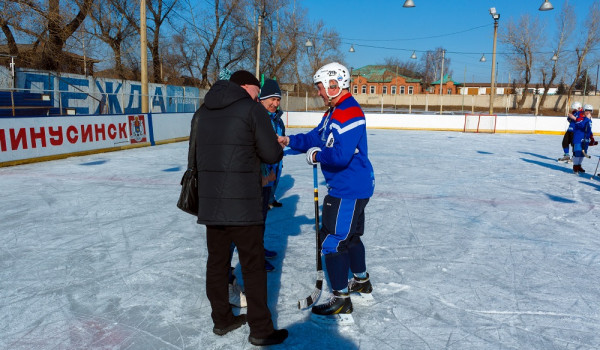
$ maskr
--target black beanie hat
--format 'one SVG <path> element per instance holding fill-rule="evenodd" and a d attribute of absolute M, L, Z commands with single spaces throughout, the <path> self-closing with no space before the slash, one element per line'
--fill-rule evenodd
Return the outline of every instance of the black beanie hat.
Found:
<path fill-rule="evenodd" d="M 277 97 L 281 98 L 281 91 L 277 81 L 270 79 L 266 79 L 268 80 L 265 80 L 263 85 L 260 91 L 260 100 L 266 99 L 272 97 Z"/>
<path fill-rule="evenodd" d="M 235 83 L 241 86 L 244 85 L 254 85 L 260 88 L 260 84 L 256 77 L 251 73 L 247 71 L 243 70 L 239 70 L 239 71 L 234 72 L 229 79 L 230 81 Z"/>

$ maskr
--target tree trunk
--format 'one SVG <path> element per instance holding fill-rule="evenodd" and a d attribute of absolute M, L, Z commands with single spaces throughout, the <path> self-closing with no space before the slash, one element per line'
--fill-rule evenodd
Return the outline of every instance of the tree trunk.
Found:
<path fill-rule="evenodd" d="M 121 41 L 117 39 L 112 39 L 109 44 L 110 46 L 113 51 L 115 62 L 115 69 L 117 74 L 120 79 L 126 79 L 123 66 L 121 52 Z"/>

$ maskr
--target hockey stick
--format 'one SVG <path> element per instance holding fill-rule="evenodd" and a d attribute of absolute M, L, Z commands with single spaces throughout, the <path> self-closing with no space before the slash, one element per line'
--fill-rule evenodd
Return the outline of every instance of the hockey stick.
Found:
<path fill-rule="evenodd" d="M 596 176 L 598 168 L 598 165 L 600 165 L 600 156 L 599 158 L 596 169 L 594 172 L 594 175 L 593 173 L 592 177 Z"/>
<path fill-rule="evenodd" d="M 584 157 L 589 158 L 590 158 L 592 157 L 588 155 L 586 151 L 582 149 L 582 154 L 583 152 Z"/>
<path fill-rule="evenodd" d="M 321 246 L 319 238 L 319 215 L 318 192 L 318 187 L 317 166 L 315 163 L 313 167 L 314 195 L 315 220 L 316 244 L 316 257 L 317 275 L 316 284 L 314 289 L 310 295 L 304 299 L 298 300 L 298 308 L 303 309 L 307 308 L 314 304 L 318 299 L 322 291 L 323 282 L 324 278 L 324 273 L 322 267 L 322 263 L 320 254 Z"/>

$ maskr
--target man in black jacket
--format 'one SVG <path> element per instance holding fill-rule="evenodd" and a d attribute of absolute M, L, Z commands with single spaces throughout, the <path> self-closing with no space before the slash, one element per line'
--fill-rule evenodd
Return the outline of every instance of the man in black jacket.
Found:
<path fill-rule="evenodd" d="M 199 200 L 198 223 L 206 225 L 208 256 L 207 263 L 206 292 L 212 308 L 213 332 L 222 336 L 248 322 L 250 327 L 249 341 L 254 345 L 266 345 L 279 344 L 287 338 L 288 333 L 286 329 L 275 330 L 267 303 L 267 277 L 264 265 L 262 198 L 260 163 L 275 164 L 283 158 L 283 152 L 269 119 L 268 113 L 261 104 L 256 102 L 259 91 L 259 81 L 248 71 L 236 71 L 229 80 L 218 80 L 205 97 L 204 103 L 197 112 L 196 161 L 198 172 L 198 190 Z M 228 293 L 229 256 L 231 243 L 237 246 L 246 293 L 248 315 L 234 316 L 229 302 Z"/>

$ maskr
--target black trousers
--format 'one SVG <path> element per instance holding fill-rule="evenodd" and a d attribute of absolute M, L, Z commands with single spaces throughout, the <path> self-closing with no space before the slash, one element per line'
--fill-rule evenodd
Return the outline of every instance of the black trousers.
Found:
<path fill-rule="evenodd" d="M 271 334 L 274 330 L 270 311 L 267 304 L 267 274 L 264 267 L 264 256 L 263 235 L 264 225 L 242 226 L 216 226 L 208 225 L 207 230 L 207 243 L 208 253 L 206 279 L 206 291 L 212 310 L 211 317 L 216 328 L 223 328 L 232 323 L 233 319 L 232 307 L 229 303 L 228 290 L 228 278 L 230 263 L 230 247 L 232 242 L 236 245 L 241 266 L 247 302 L 247 320 L 250 327 L 250 335 L 259 338 L 263 338 Z"/>
<path fill-rule="evenodd" d="M 569 149 L 569 146 L 573 144 L 573 132 L 571 131 L 566 131 L 563 137 L 562 144 L 563 149 Z"/>

